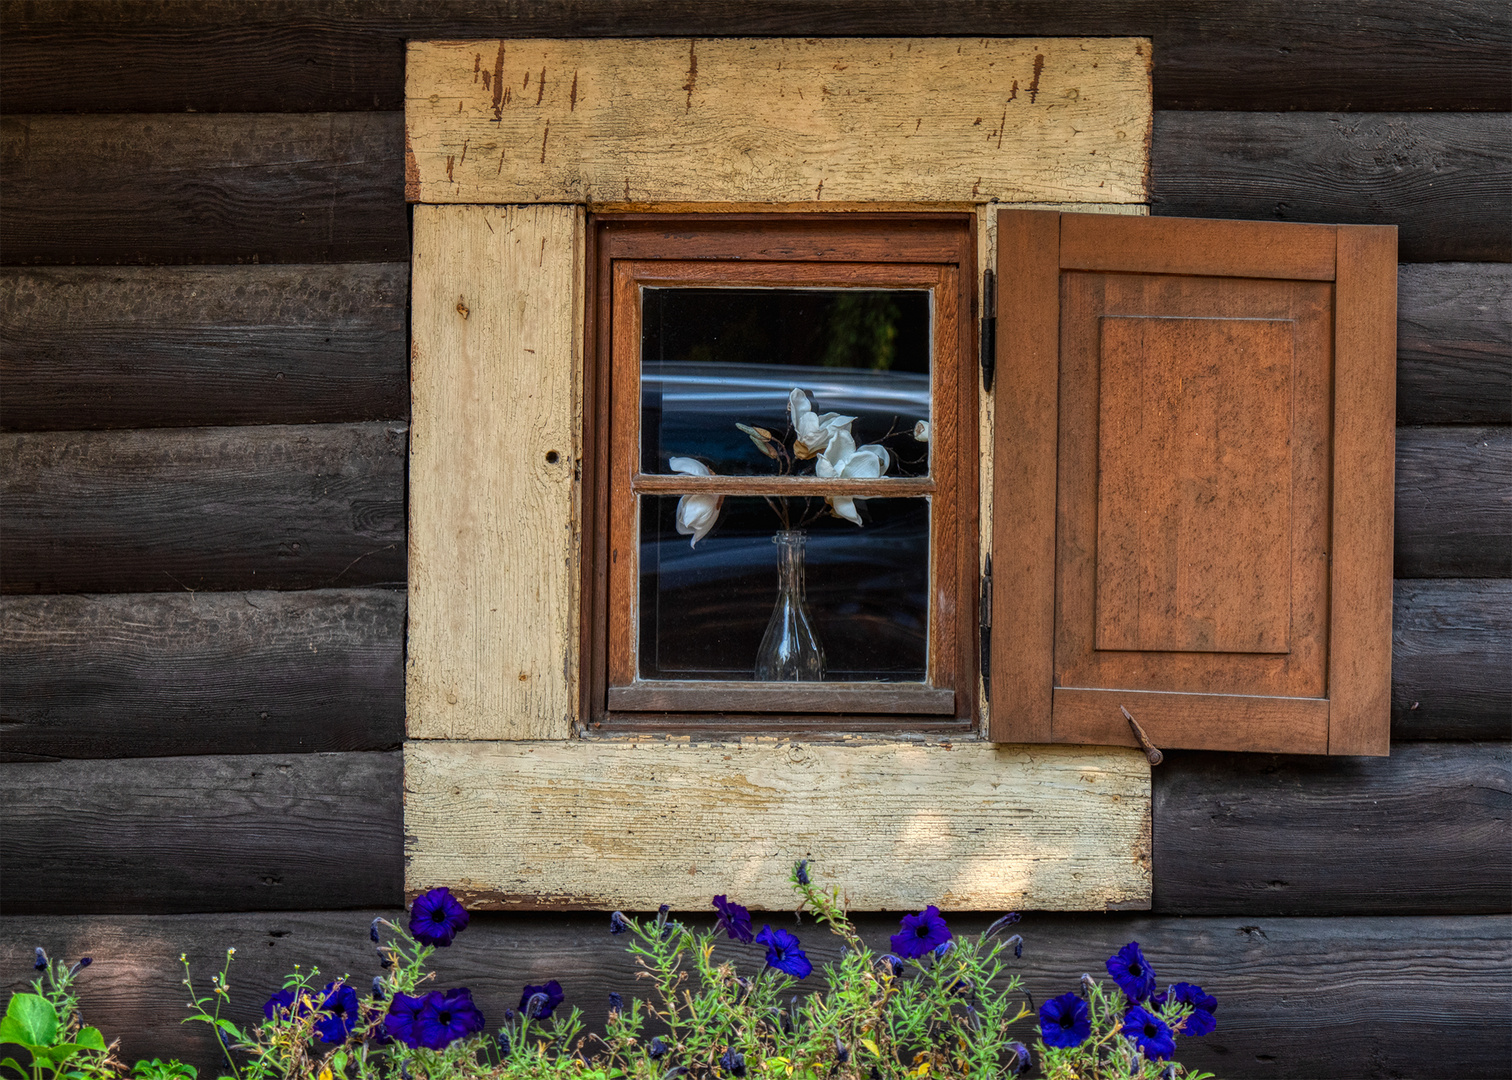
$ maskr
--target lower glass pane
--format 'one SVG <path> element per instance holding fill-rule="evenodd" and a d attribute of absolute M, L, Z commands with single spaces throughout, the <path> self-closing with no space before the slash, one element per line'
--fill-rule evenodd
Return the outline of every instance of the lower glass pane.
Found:
<path fill-rule="evenodd" d="M 863 525 L 832 516 L 823 499 L 788 499 L 788 529 L 768 501 L 760 497 L 723 497 L 715 516 L 711 497 L 691 497 L 680 516 L 678 496 L 642 496 L 639 601 L 639 675 L 641 679 L 682 680 L 823 679 L 827 681 L 923 682 L 928 670 L 929 498 L 854 500 L 854 511 Z M 679 534 L 679 517 L 690 533 Z M 712 530 L 696 535 L 712 519 Z"/>

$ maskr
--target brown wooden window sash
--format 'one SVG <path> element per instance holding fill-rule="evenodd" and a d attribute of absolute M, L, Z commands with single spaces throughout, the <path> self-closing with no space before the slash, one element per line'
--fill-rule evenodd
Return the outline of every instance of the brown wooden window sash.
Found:
<path fill-rule="evenodd" d="M 618 216 L 596 218 L 590 231 L 593 268 L 588 319 L 593 362 L 588 373 L 585 443 L 588 450 L 584 505 L 593 557 L 585 568 L 584 671 L 585 714 L 591 724 L 674 731 L 702 725 L 771 731 L 812 728 L 876 730 L 940 730 L 940 724 L 969 727 L 976 717 L 977 411 L 975 364 L 975 222 L 971 215 Z M 751 475 L 689 476 L 641 473 L 641 289 L 675 287 L 928 289 L 933 297 L 930 475 L 863 480 Z M 641 679 L 637 672 L 638 504 L 642 495 L 700 494 L 928 499 L 931 505 L 927 669 L 924 682 L 780 683 Z"/>

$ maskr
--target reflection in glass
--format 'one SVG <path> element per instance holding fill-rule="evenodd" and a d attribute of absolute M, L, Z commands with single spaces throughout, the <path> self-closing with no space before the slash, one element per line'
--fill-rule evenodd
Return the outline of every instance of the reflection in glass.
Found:
<path fill-rule="evenodd" d="M 676 528 L 677 496 L 640 496 L 639 671 L 640 679 L 752 680 L 760 647 L 778 600 L 778 554 L 773 513 L 763 497 L 724 496 L 716 525 L 693 546 Z M 865 524 L 862 528 L 824 512 L 823 500 L 793 499 L 792 517 L 818 517 L 806 526 L 804 596 L 808 620 L 825 660 L 825 681 L 924 681 L 928 664 L 929 499 L 919 498 L 855 500 L 854 508 Z"/>
<path fill-rule="evenodd" d="M 770 475 L 781 470 L 736 424 L 762 428 L 780 439 L 791 426 L 790 392 L 803 389 L 817 415 L 831 412 L 855 418 L 850 430 L 856 445 L 887 445 L 893 456 L 888 476 L 923 476 L 928 474 L 928 444 L 911 437 L 916 425 L 930 419 L 931 308 L 928 290 L 650 288 L 642 289 L 642 472 L 667 473 L 671 457 L 697 457 L 719 475 Z"/>

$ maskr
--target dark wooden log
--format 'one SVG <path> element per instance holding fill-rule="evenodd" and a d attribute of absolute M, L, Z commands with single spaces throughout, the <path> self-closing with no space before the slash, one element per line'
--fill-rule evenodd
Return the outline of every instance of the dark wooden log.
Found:
<path fill-rule="evenodd" d="M 114 596 L 6 597 L 0 608 L 0 761 L 395 749 L 403 739 L 405 593 L 398 591 L 352 589 L 291 592 L 130 594 Z"/>
<path fill-rule="evenodd" d="M 1396 581 L 1394 611 L 1392 688 L 1392 736 L 1395 741 L 1427 739 L 1512 739 L 1512 580 Z"/>
<path fill-rule="evenodd" d="M 1178 1060 L 1228 1078 L 1505 1077 L 1509 1032 L 1501 1020 L 1512 1005 L 1512 921 L 1505 917 L 1179 918 L 1029 914 L 1016 928 L 1025 937 L 1023 960 L 1016 965 L 1036 1003 L 1075 988 L 1084 970 L 1107 981 L 1101 962 L 1129 940 L 1138 940 L 1162 982 L 1195 981 L 1218 997 L 1217 1029 L 1212 1035 L 1178 1042 Z M 8 918 L 0 921 L 0 967 L 9 990 L 22 989 L 29 976 L 34 945 L 71 961 L 88 954 L 95 962 L 77 981 L 85 1018 L 121 1040 L 124 1059 L 174 1055 L 206 1069 L 225 1070 L 211 1035 L 200 1025 L 184 1025 L 181 953 L 187 953 L 201 991 L 233 945 L 230 1016 L 239 1021 L 261 1020 L 261 1005 L 296 964 L 320 966 L 323 976 L 348 974 L 364 992 L 379 969 L 366 931 L 378 914 L 402 922 L 399 910 L 219 915 Z M 477 915 L 450 948 L 438 951 L 431 962 L 441 987 L 470 986 L 491 1028 L 502 1022 L 504 1008 L 518 1007 L 522 985 L 556 977 L 593 1029 L 602 1031 L 608 992 L 644 998 L 649 991 L 602 915 Z M 756 918 L 796 929 L 815 967 L 837 960 L 836 941 L 809 922 L 793 928 L 791 912 Z M 883 951 L 897 918 L 878 914 L 857 920 L 868 945 Z M 723 951 L 748 975 L 760 967 L 760 950 L 732 945 Z M 955 933 L 980 934 L 992 916 L 949 916 Z M 1033 1042 L 1033 1021 L 1023 1021 L 1017 1037 Z M 803 989 L 823 988 L 823 971 L 816 970 Z"/>
<path fill-rule="evenodd" d="M 405 261 L 408 253 L 408 220 L 403 195 L 402 114 L 386 112 L 295 115 L 245 115 L 10 116 L 0 121 L 0 199 L 7 209 L 0 221 L 0 257 L 8 265 Z"/>
<path fill-rule="evenodd" d="M 1426 7 L 1401 0 L 1379 0 L 1367 6 L 1301 5 L 1272 0 L 1227 5 L 1198 0 L 1133 5 L 1112 0 L 994 0 L 961 5 L 901 5 L 883 0 L 671 0 L 594 0 L 567 5 L 540 0 L 500 7 L 490 3 L 423 0 L 164 4 L 141 0 L 12 3 L 4 8 L 8 58 L 0 92 L 16 111 L 315 111 L 402 108 L 402 38 L 611 36 L 1151 36 L 1155 43 L 1154 91 L 1158 107 L 1192 109 L 1486 109 L 1508 110 L 1508 20 L 1504 7 L 1485 0 L 1452 0 Z"/>
<path fill-rule="evenodd" d="M 339 265 L 154 268 L 58 268 L 0 271 L 0 429 L 41 430 L 394 420 L 408 417 L 407 343 L 408 267 L 404 264 L 343 264 Z"/>
<path fill-rule="evenodd" d="M 8 914 L 163 913 L 390 905 L 402 902 L 402 761 L 399 752 L 367 753 L 202 756 L 82 762 L 0 764 L 0 795 L 6 808 L 6 827 L 0 835 L 0 905 Z"/>
<path fill-rule="evenodd" d="M 1154 910 L 1164 914 L 1318 915 L 1353 914 L 1503 913 L 1512 910 L 1512 747 L 1505 743 L 1418 743 L 1394 746 L 1390 758 L 1340 758 L 1171 752 L 1153 774 Z"/>
<path fill-rule="evenodd" d="M 1320 113 L 1241 113 L 1157 111 L 1151 159 L 1151 213 L 1174 216 L 1314 222 L 1392 224 L 1399 226 L 1399 258 L 1401 262 L 1512 261 L 1512 146 L 1506 117 L 1494 114 Z"/>
<path fill-rule="evenodd" d="M 1512 265 L 1492 263 L 1461 263 L 1457 264 L 1410 264 L 1399 267 L 1398 320 L 1398 422 L 1402 424 L 1512 424 Z"/>
<path fill-rule="evenodd" d="M 1512 427 L 1467 427 L 1463 428 L 1398 428 L 1396 455 L 1395 573 L 1398 578 L 1443 577 L 1512 577 Z"/>
<path fill-rule="evenodd" d="M 0 434 L 0 459 L 8 463 L 0 482 L 0 510 L 6 522 L 5 559 L 0 565 L 0 583 L 11 593 L 325 588 L 404 583 L 406 571 L 404 480 L 407 427 L 400 422 L 103 432 Z"/>

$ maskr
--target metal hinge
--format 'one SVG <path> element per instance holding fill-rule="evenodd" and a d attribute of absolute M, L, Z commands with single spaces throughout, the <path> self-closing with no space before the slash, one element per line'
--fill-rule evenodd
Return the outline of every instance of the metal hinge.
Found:
<path fill-rule="evenodd" d="M 980 362 L 984 389 L 988 391 L 992 389 L 995 370 L 996 348 L 996 291 L 994 271 L 989 269 L 983 272 L 983 305 L 979 339 L 980 345 Z"/>
<path fill-rule="evenodd" d="M 984 696 L 990 703 L 991 679 L 991 649 L 990 645 L 992 624 L 992 572 L 991 555 L 987 554 L 985 561 L 985 565 L 982 577 L 979 614 L 980 650 L 980 669 Z"/>

